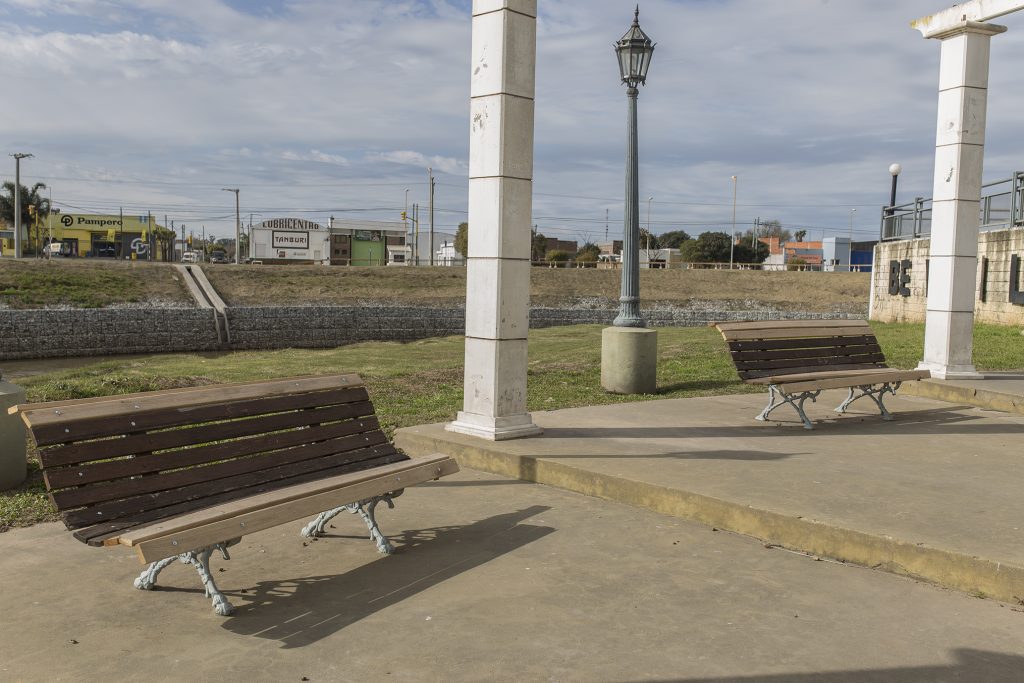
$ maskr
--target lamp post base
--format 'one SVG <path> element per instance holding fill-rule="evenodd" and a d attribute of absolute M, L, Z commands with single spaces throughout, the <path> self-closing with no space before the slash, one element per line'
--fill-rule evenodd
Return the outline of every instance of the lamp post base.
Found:
<path fill-rule="evenodd" d="M 648 394 L 655 393 L 657 389 L 657 332 L 651 329 L 627 327 L 608 327 L 602 331 L 601 382 L 603 389 L 611 393 L 622 394 Z"/>

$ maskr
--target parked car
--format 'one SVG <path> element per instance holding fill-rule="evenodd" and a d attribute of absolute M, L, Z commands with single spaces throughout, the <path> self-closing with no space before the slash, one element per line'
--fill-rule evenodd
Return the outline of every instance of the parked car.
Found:
<path fill-rule="evenodd" d="M 230 262 L 228 258 L 226 253 L 222 251 L 213 251 L 210 258 L 210 263 L 217 264 L 225 264 Z"/>
<path fill-rule="evenodd" d="M 182 254 L 181 263 L 188 264 L 195 264 L 199 262 L 199 256 L 197 252 L 191 251 L 187 251 Z"/>

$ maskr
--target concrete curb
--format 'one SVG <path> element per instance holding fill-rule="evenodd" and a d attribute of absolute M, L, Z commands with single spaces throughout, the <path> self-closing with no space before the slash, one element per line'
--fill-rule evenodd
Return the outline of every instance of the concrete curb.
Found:
<path fill-rule="evenodd" d="M 401 429 L 396 432 L 394 443 L 410 456 L 441 452 L 455 457 L 461 466 L 551 486 L 591 496 L 644 508 L 757 538 L 771 544 L 797 551 L 831 558 L 914 578 L 957 590 L 1009 602 L 1017 602 L 1024 597 L 1024 568 L 996 561 L 836 526 L 691 492 L 594 472 L 557 461 L 503 452 L 493 444 L 442 431 L 439 424 Z"/>
<path fill-rule="evenodd" d="M 970 405 L 992 410 L 1024 415 L 1024 396 L 965 386 L 949 384 L 941 380 L 930 379 L 916 382 L 909 382 L 902 385 L 899 391 L 904 394 L 939 400 L 946 402 Z"/>

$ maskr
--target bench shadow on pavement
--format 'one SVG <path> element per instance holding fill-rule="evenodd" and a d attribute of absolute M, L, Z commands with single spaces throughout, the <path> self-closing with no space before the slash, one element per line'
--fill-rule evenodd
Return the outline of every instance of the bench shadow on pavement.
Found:
<path fill-rule="evenodd" d="M 555 529 L 545 526 L 522 524 L 524 520 L 547 511 L 550 507 L 537 505 L 464 525 L 408 530 L 388 537 L 397 548 L 397 552 L 341 574 L 260 582 L 243 593 L 237 590 L 225 591 L 237 608 L 234 616 L 222 622 L 224 628 L 237 634 L 279 641 L 282 648 L 297 648 L 316 642 L 348 626 L 434 586 L 553 533 Z M 329 535 L 309 549 L 330 554 L 333 539 L 345 537 Z M 367 543 L 367 549 L 372 552 L 372 544 Z"/>
<path fill-rule="evenodd" d="M 952 651 L 957 663 L 949 665 L 913 666 L 871 669 L 724 677 L 678 678 L 654 680 L 646 679 L 647 683 L 935 683 L 941 681 L 974 681 L 987 683 L 1018 682 L 1024 669 L 1024 656 L 965 648 L 959 648 Z"/>
<path fill-rule="evenodd" d="M 542 439 L 588 439 L 617 438 L 628 439 L 745 438 L 787 437 L 814 438 L 861 436 L 874 438 L 891 431 L 893 435 L 900 436 L 920 434 L 935 435 L 965 435 L 1024 434 L 1024 426 L 1018 421 L 993 421 L 990 416 L 959 413 L 974 406 L 954 406 L 924 410 L 900 410 L 894 413 L 894 420 L 884 421 L 875 413 L 858 413 L 852 410 L 845 415 L 824 416 L 808 410 L 810 419 L 815 423 L 815 430 L 806 430 L 795 416 L 785 416 L 777 421 L 774 416 L 764 423 L 754 421 L 752 416 L 744 416 L 748 424 L 727 425 L 715 424 L 710 425 L 577 427 L 546 427 Z M 1015 415 L 1005 414 L 1006 418 L 1020 418 Z"/>

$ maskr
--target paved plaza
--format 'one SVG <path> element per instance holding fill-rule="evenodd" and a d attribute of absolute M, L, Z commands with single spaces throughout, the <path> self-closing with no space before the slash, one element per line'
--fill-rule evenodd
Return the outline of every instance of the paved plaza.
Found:
<path fill-rule="evenodd" d="M 380 520 L 400 550 L 384 558 L 361 535 L 362 523 L 348 515 L 338 518 L 328 538 L 305 542 L 294 524 L 245 537 L 228 562 L 213 560 L 219 583 L 239 609 L 233 618 L 215 616 L 193 570 L 176 564 L 162 574 L 160 590 L 145 593 L 130 586 L 141 567 L 127 549 L 99 550 L 75 542 L 59 523 L 0 534 L 0 573 L 9 583 L 0 596 L 4 625 L 0 646 L 0 680 L 15 681 L 247 680 L 252 681 L 888 681 L 1017 681 L 1024 664 L 1024 613 L 1012 605 L 981 599 L 885 573 L 791 553 L 748 538 L 646 510 L 480 472 L 466 471 L 442 481 L 408 490 Z"/>

